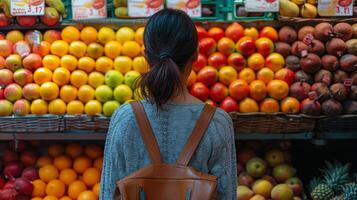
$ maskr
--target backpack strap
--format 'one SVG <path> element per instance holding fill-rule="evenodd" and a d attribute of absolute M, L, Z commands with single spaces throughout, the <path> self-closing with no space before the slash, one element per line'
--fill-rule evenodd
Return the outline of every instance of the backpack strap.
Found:
<path fill-rule="evenodd" d="M 199 144 L 205 133 L 216 110 L 216 108 L 207 104 L 206 103 L 197 122 L 192 132 L 192 133 L 182 151 L 176 163 L 176 164 L 184 166 L 187 166 L 189 163 Z"/>
<path fill-rule="evenodd" d="M 152 163 L 157 164 L 163 163 L 162 162 L 162 160 L 159 148 L 151 126 L 146 114 L 146 113 L 142 104 L 140 101 L 134 101 L 130 103 L 133 109 L 136 120 L 142 136 L 144 142 Z"/>

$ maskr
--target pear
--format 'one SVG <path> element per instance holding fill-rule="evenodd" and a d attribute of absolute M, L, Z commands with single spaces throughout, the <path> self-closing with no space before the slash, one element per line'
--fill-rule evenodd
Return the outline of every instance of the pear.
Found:
<path fill-rule="evenodd" d="M 253 197 L 254 194 L 252 190 L 251 190 L 246 186 L 238 186 L 237 189 L 237 200 L 248 200 Z"/>
<path fill-rule="evenodd" d="M 301 11 L 301 16 L 304 18 L 315 18 L 317 15 L 317 10 L 316 6 L 313 5 L 308 3 L 306 3 L 302 6 Z"/>

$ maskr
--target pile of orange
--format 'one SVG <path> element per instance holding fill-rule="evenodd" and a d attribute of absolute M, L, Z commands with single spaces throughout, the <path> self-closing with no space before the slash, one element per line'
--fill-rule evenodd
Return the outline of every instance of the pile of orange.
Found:
<path fill-rule="evenodd" d="M 82 146 L 79 144 L 73 143 L 66 146 L 58 145 L 57 144 L 49 146 L 48 150 L 48 154 L 43 156 L 38 159 L 36 164 L 39 169 L 39 179 L 33 181 L 34 189 L 32 195 L 32 200 L 99 200 L 101 171 L 102 170 L 103 154 L 102 147 L 95 145 Z"/>

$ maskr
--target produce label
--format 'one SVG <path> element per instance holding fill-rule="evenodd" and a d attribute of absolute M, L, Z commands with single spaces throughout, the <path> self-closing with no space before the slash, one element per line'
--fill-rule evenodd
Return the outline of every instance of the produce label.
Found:
<path fill-rule="evenodd" d="M 167 3 L 167 7 L 170 8 L 178 9 L 184 11 L 191 17 L 201 17 L 201 12 L 202 14 L 201 8 L 202 10 L 201 1 L 199 0 L 168 0 Z"/>
<path fill-rule="evenodd" d="M 73 18 L 74 20 L 83 19 L 85 19 L 106 18 L 107 17 L 106 0 L 72 0 L 72 12 Z"/>
<path fill-rule="evenodd" d="M 320 16 L 352 16 L 353 14 L 353 1 L 351 0 L 319 0 L 318 3 L 318 12 Z"/>
<path fill-rule="evenodd" d="M 164 8 L 164 0 L 128 0 L 128 15 L 131 17 L 148 17 L 154 14 L 160 10 Z"/>
<path fill-rule="evenodd" d="M 11 0 L 10 8 L 12 17 L 13 16 L 39 16 L 44 15 L 45 5 L 45 0 Z"/>
<path fill-rule="evenodd" d="M 247 12 L 278 12 L 279 10 L 279 1 L 277 0 L 246 0 L 245 3 L 245 8 Z"/>

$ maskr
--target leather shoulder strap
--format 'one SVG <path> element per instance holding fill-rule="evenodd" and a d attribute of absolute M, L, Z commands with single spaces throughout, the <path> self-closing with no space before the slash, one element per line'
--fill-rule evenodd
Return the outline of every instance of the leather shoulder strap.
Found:
<path fill-rule="evenodd" d="M 209 126 L 211 120 L 216 110 L 216 108 L 207 104 L 206 104 L 203 109 L 199 118 L 194 128 L 192 133 L 182 151 L 177 161 L 177 165 L 187 166 L 189 163 L 198 146 L 206 131 Z"/>
<path fill-rule="evenodd" d="M 158 164 L 162 163 L 162 160 L 159 148 L 151 126 L 146 114 L 146 113 L 141 102 L 139 101 L 134 101 L 130 103 L 133 109 L 137 122 L 139 128 L 144 142 L 152 163 L 154 164 Z"/>

